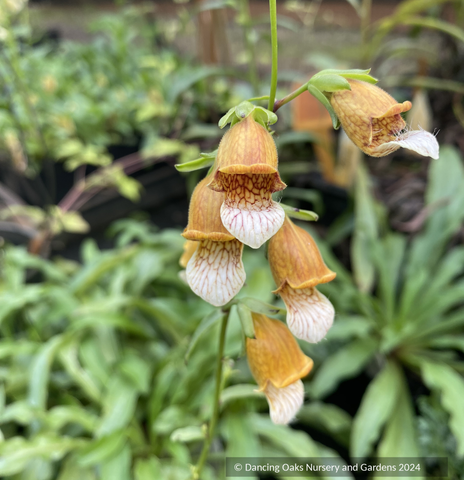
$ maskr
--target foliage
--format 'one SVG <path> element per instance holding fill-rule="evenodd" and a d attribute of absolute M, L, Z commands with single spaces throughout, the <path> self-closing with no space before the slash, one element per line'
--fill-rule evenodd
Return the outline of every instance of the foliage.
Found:
<path fill-rule="evenodd" d="M 195 296 L 179 277 L 177 262 L 182 250 L 182 240 L 177 231 L 157 232 L 139 221 L 123 220 L 113 226 L 117 246 L 113 250 L 101 251 L 91 239 L 83 243 L 82 265 L 62 259 L 47 261 L 28 254 L 23 248 L 10 246 L 5 250 L 2 281 L 0 285 L 0 306 L 2 393 L 0 461 L 0 474 L 19 479 L 33 478 L 48 479 L 175 479 L 190 478 L 190 464 L 194 462 L 205 434 L 205 423 L 210 416 L 218 319 L 217 310 Z M 249 383 L 253 381 L 243 358 L 234 365 L 230 358 L 241 357 L 242 335 L 237 310 L 232 313 L 226 348 L 225 382 L 235 384 L 223 391 L 220 430 L 225 445 L 218 444 L 213 448 L 229 455 L 310 455 L 315 457 L 336 455 L 304 433 L 273 425 L 267 417 L 252 412 L 266 404 Z M 268 301 L 273 282 L 264 258 L 247 250 L 248 281 L 240 296 L 254 309 L 266 308 L 244 298 L 254 296 Z M 219 478 L 211 470 L 205 470 L 205 478 Z M 218 472 L 222 470 L 222 460 L 217 458 Z"/>
<path fill-rule="evenodd" d="M 441 409 L 446 412 L 449 431 L 454 439 L 456 460 L 464 455 L 464 419 L 462 405 L 464 390 L 464 328 L 462 269 L 464 254 L 461 244 L 450 248 L 464 218 L 464 171 L 461 158 L 454 148 L 444 147 L 439 160 L 430 164 L 426 206 L 430 213 L 424 230 L 409 242 L 403 235 L 389 231 L 383 218 L 384 214 L 370 193 L 365 170 L 359 169 L 355 201 L 355 219 L 351 255 L 353 276 L 326 250 L 329 266 L 338 273 L 337 279 L 324 290 L 334 304 L 339 315 L 327 337 L 329 343 L 323 347 L 331 353 L 321 365 L 310 384 L 310 394 L 313 399 L 322 399 L 334 391 L 341 382 L 357 375 L 365 369 L 372 378 L 352 423 L 350 446 L 351 457 L 386 456 L 415 456 L 420 454 L 421 443 L 418 436 L 418 422 L 413 406 L 417 387 L 410 387 L 420 382 L 432 392 Z M 429 436 L 426 452 L 439 450 L 440 437 L 434 438 L 435 446 L 431 447 Z M 316 356 L 322 345 L 314 348 Z"/>

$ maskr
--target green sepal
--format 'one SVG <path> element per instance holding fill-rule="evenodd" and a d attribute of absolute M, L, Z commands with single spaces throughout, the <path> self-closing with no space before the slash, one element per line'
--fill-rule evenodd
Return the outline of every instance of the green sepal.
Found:
<path fill-rule="evenodd" d="M 321 75 L 313 77 L 308 82 L 322 92 L 333 92 L 341 90 L 352 90 L 348 80 L 342 76 L 334 74 L 329 74 L 325 75 Z"/>
<path fill-rule="evenodd" d="M 311 80 L 312 80 L 321 76 L 334 75 L 340 76 L 346 79 L 353 79 L 367 82 L 368 83 L 375 84 L 379 81 L 370 75 L 370 69 L 363 70 L 359 69 L 340 70 L 334 69 L 327 69 L 319 72 L 313 76 Z"/>
<path fill-rule="evenodd" d="M 243 303 L 238 303 L 237 307 L 237 311 L 239 316 L 243 332 L 246 337 L 251 338 L 255 338 L 254 326 L 253 324 L 252 313 L 249 307 Z"/>
<path fill-rule="evenodd" d="M 267 128 L 267 125 L 272 125 L 276 123 L 278 119 L 277 115 L 274 113 L 262 107 L 258 106 L 256 106 L 253 112 L 253 117 L 255 120 L 266 128 Z"/>
<path fill-rule="evenodd" d="M 213 165 L 217 155 L 217 150 L 210 153 L 201 153 L 199 158 L 186 163 L 176 164 L 175 167 L 179 172 L 190 172 L 209 167 Z"/>
<path fill-rule="evenodd" d="M 316 221 L 320 218 L 316 213 L 308 210 L 305 210 L 294 207 L 292 207 L 282 203 L 279 203 L 285 212 L 287 216 L 300 220 L 307 221 Z"/>
<path fill-rule="evenodd" d="M 276 123 L 278 118 L 276 114 L 262 107 L 256 106 L 249 101 L 245 101 L 230 109 L 219 121 L 218 125 L 222 130 L 229 122 L 232 126 L 246 118 L 250 115 L 252 115 L 255 121 L 259 123 L 265 128 L 269 125 Z"/>
<path fill-rule="evenodd" d="M 307 89 L 315 98 L 321 102 L 323 106 L 327 109 L 331 117 L 334 129 L 337 130 L 340 128 L 340 122 L 335 112 L 326 96 L 316 87 L 308 83 Z"/>
<path fill-rule="evenodd" d="M 266 303 L 251 297 L 240 298 L 240 303 L 245 305 L 253 312 L 269 316 L 273 316 L 281 314 L 285 315 L 287 313 L 286 310 L 271 304 Z"/>

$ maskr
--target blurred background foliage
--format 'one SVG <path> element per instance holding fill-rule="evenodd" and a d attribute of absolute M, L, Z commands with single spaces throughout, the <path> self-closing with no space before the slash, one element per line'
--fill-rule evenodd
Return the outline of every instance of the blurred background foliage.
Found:
<path fill-rule="evenodd" d="M 221 135 L 216 123 L 224 112 L 247 97 L 268 94 L 269 56 L 266 2 L 228 1 L 180 2 L 163 17 L 165 3 L 121 7 L 109 14 L 79 8 L 92 19 L 89 33 L 79 41 L 60 38 L 56 31 L 43 32 L 51 10 L 16 0 L 0 0 L 0 269 L 0 476 L 24 480 L 105 480 L 188 479 L 199 454 L 210 415 L 219 318 L 218 311 L 195 296 L 179 276 L 183 240 L 179 234 L 186 221 L 188 196 L 201 174 L 179 175 L 172 166 L 214 151 Z M 292 428 L 272 425 L 264 397 L 257 394 L 243 354 L 242 335 L 237 313 L 233 311 L 228 331 L 220 423 L 203 479 L 223 478 L 224 456 L 291 456 L 300 457 L 374 458 L 378 456 L 448 456 L 448 478 L 464 479 L 464 255 L 463 244 L 464 190 L 463 142 L 464 46 L 464 7 L 461 1 L 407 0 L 385 9 L 383 2 L 353 1 L 333 5 L 351 14 L 342 25 L 323 2 L 279 2 L 281 63 L 279 91 L 282 95 L 320 68 L 374 67 L 373 74 L 401 100 L 412 97 L 414 108 L 408 122 L 431 130 L 440 128 L 441 160 L 430 162 L 400 151 L 384 159 L 365 159 L 341 133 L 334 135 L 328 115 L 304 95 L 279 112 L 276 136 L 282 176 L 289 186 L 283 193 L 284 202 L 321 213 L 321 223 L 310 227 L 330 268 L 337 272 L 337 280 L 321 288 L 334 304 L 338 315 L 325 341 L 316 345 L 300 344 L 315 361 L 315 371 L 304 381 L 308 399 Z M 247 283 L 240 295 L 278 304 L 264 252 L 244 249 Z M 446 477 L 439 464 L 425 464 L 428 474 Z"/>

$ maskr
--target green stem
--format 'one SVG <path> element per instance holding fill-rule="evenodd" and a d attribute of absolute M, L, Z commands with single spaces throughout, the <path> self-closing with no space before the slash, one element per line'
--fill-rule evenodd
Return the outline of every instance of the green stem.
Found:
<path fill-rule="evenodd" d="M 274 103 L 273 107 L 273 111 L 275 112 L 281 107 L 295 98 L 306 91 L 308 87 L 308 82 L 307 82 L 291 93 L 279 100 Z"/>
<path fill-rule="evenodd" d="M 276 94 L 277 87 L 278 65 L 278 50 L 277 27 L 277 15 L 276 0 L 269 0 L 270 12 L 271 37 L 272 53 L 272 63 L 271 82 L 269 100 L 268 106 L 268 110 L 273 111 Z"/>
<path fill-rule="evenodd" d="M 223 316 L 221 323 L 221 326 L 219 340 L 219 345 L 216 368 L 215 381 L 215 386 L 213 410 L 206 438 L 204 442 L 203 448 L 196 466 L 194 467 L 193 478 L 196 480 L 200 478 L 200 475 L 206 460 L 214 435 L 214 433 L 219 415 L 220 394 L 222 389 L 222 380 L 223 360 L 226 331 L 229 315 L 228 310 Z"/>

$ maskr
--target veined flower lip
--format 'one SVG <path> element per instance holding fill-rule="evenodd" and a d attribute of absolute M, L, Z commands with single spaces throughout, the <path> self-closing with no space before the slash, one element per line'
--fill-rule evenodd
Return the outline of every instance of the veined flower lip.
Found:
<path fill-rule="evenodd" d="M 218 242 L 224 242 L 234 240 L 235 237 L 231 234 L 219 232 L 214 232 L 206 233 L 201 231 L 195 230 L 186 230 L 181 234 L 185 239 L 193 241 L 210 240 Z"/>
<path fill-rule="evenodd" d="M 218 177 L 219 173 L 226 175 L 245 175 L 249 174 L 256 175 L 274 175 L 274 182 L 272 188 L 272 193 L 278 191 L 284 190 L 287 186 L 281 179 L 277 169 L 271 166 L 264 164 L 245 165 L 236 164 L 220 168 L 219 168 L 213 176 L 213 178 L 207 186 L 212 190 L 218 192 L 225 192 L 221 181 Z"/>
<path fill-rule="evenodd" d="M 271 378 L 266 380 L 263 385 L 259 385 L 258 392 L 263 392 L 267 387 L 270 382 L 274 387 L 279 388 L 283 388 L 305 377 L 310 373 L 312 369 L 314 364 L 313 360 L 307 357 L 307 361 L 305 366 L 299 371 L 294 373 L 283 380 L 279 382 Z"/>
<path fill-rule="evenodd" d="M 316 278 L 311 279 L 300 284 L 296 284 L 286 279 L 282 282 L 278 289 L 275 290 L 271 293 L 279 294 L 287 285 L 294 290 L 301 289 L 316 287 L 317 285 L 327 283 L 333 280 L 336 276 L 336 272 L 330 272 L 322 277 Z"/>

